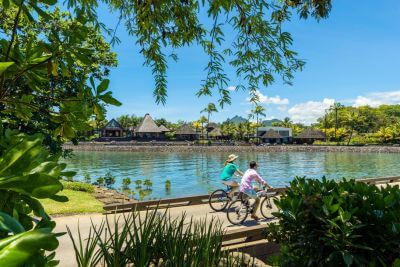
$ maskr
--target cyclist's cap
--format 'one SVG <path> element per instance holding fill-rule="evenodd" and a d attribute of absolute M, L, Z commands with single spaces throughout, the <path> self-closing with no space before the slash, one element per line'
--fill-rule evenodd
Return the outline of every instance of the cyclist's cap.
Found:
<path fill-rule="evenodd" d="M 239 157 L 237 156 L 238 155 L 232 154 L 228 156 L 227 162 L 231 162 L 237 159 Z"/>

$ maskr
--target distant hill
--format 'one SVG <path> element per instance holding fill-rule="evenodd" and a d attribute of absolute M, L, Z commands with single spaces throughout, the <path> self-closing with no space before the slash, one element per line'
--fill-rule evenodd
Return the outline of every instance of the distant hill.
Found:
<path fill-rule="evenodd" d="M 281 120 L 277 119 L 273 119 L 269 120 L 265 120 L 262 122 L 263 126 L 272 126 L 273 123 L 277 123 L 282 122 Z"/>
<path fill-rule="evenodd" d="M 237 115 L 232 118 L 230 119 L 227 119 L 227 121 L 235 124 L 243 123 L 247 121 L 248 120 L 240 116 Z"/>

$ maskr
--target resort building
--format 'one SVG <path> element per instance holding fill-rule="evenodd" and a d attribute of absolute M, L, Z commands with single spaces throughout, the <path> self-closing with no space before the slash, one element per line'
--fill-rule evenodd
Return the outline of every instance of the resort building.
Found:
<path fill-rule="evenodd" d="M 121 126 L 119 122 L 114 119 L 111 119 L 100 131 L 100 137 L 108 137 L 106 138 L 113 137 L 123 137 L 125 134 L 125 129 Z"/>
<path fill-rule="evenodd" d="M 209 138 L 214 139 L 223 139 L 224 136 L 223 135 L 220 129 L 219 128 L 215 128 L 208 133 Z"/>
<path fill-rule="evenodd" d="M 287 143 L 292 141 L 292 130 L 291 128 L 279 127 L 267 126 L 265 127 L 259 127 L 257 130 L 257 136 L 265 142 L 272 143 Z"/>
<path fill-rule="evenodd" d="M 310 144 L 315 143 L 313 142 L 317 140 L 322 141 L 326 140 L 326 136 L 324 132 L 320 130 L 308 129 L 306 129 L 295 137 L 295 142 L 301 144 L 305 143 Z"/>
<path fill-rule="evenodd" d="M 136 127 L 134 134 L 137 139 L 154 140 L 158 140 L 166 138 L 165 137 L 165 132 L 162 131 L 157 125 L 149 114 L 147 112 L 144 117 L 140 124 Z"/>
<path fill-rule="evenodd" d="M 259 138 L 265 143 L 270 143 L 274 144 L 276 143 L 278 144 L 283 143 L 283 138 L 278 131 L 271 129 L 267 131 Z"/>
<path fill-rule="evenodd" d="M 190 125 L 186 124 L 185 124 L 176 130 L 175 135 L 176 139 L 179 140 L 186 140 L 188 141 L 197 140 L 199 136 L 199 132 L 198 134 Z"/>

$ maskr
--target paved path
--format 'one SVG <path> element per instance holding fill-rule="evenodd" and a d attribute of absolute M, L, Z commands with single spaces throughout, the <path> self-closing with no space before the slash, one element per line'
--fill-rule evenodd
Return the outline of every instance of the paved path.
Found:
<path fill-rule="evenodd" d="M 235 226 L 230 224 L 228 220 L 225 212 L 216 212 L 211 209 L 208 204 L 206 205 L 201 205 L 170 208 L 169 211 L 171 216 L 176 217 L 180 216 L 184 213 L 186 213 L 186 220 L 190 220 L 191 217 L 195 220 L 204 220 L 211 221 L 212 218 L 218 219 L 226 230 L 236 229 L 242 227 L 253 226 L 259 224 L 268 224 L 267 220 L 261 220 L 257 222 L 253 220 L 249 216 L 245 223 L 241 226 Z M 54 220 L 57 224 L 55 232 L 66 232 L 66 225 L 70 228 L 72 233 L 77 234 L 77 227 L 79 223 L 81 233 L 84 235 L 88 233 L 92 222 L 95 224 L 99 224 L 107 216 L 100 214 L 90 214 L 86 215 L 80 215 L 60 217 L 54 218 Z M 56 252 L 56 258 L 60 260 L 60 266 L 65 267 L 76 266 L 75 261 L 75 256 L 72 243 L 68 235 L 67 234 L 59 238 L 60 244 Z M 107 215 L 111 217 L 115 215 Z"/>

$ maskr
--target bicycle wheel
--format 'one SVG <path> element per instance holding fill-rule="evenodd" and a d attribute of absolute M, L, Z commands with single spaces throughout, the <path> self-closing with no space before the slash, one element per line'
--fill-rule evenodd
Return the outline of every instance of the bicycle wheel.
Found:
<path fill-rule="evenodd" d="M 272 214 L 273 210 L 271 201 L 269 197 L 265 197 L 262 201 L 260 206 L 260 210 L 262 215 L 265 219 L 272 219 L 275 217 Z"/>
<path fill-rule="evenodd" d="M 227 217 L 229 222 L 235 225 L 239 225 L 243 223 L 246 219 L 249 213 L 249 208 L 246 201 L 238 200 L 237 200 L 230 203 L 227 210 Z"/>
<path fill-rule="evenodd" d="M 225 190 L 221 189 L 218 189 L 211 194 L 209 198 L 209 204 L 212 210 L 213 209 L 215 211 L 220 211 L 224 210 L 227 206 L 230 200 L 230 198 L 227 194 Z"/>

